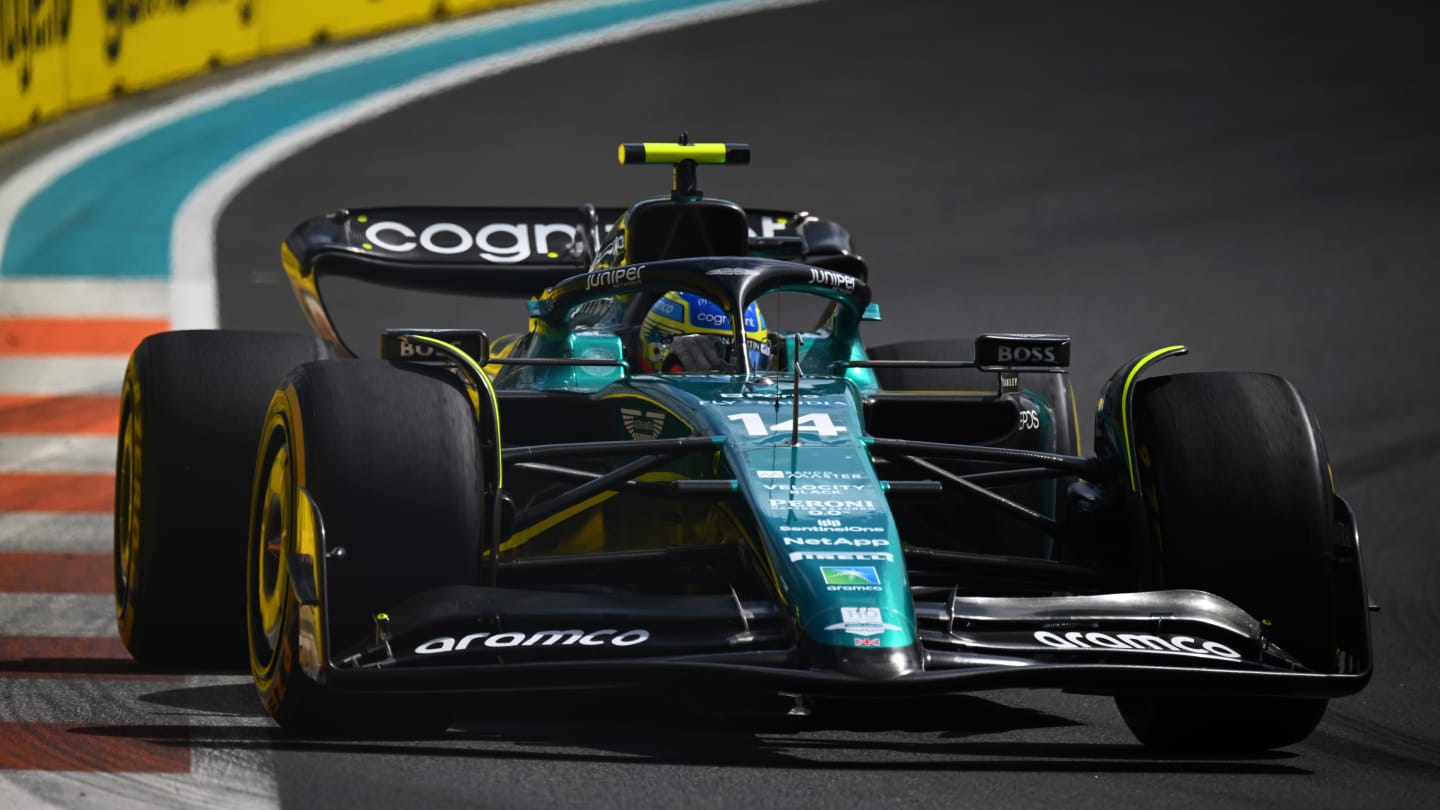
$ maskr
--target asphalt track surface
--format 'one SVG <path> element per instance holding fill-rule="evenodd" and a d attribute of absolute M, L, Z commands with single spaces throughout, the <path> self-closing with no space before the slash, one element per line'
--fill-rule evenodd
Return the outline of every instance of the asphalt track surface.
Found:
<path fill-rule="evenodd" d="M 1372 621 L 1378 669 L 1367 691 L 1336 702 L 1313 737 L 1284 751 L 1241 759 L 1158 758 L 1135 744 L 1108 699 L 1011 690 L 910 703 L 824 707 L 808 720 L 785 718 L 781 706 L 601 693 L 581 702 L 550 696 L 477 705 L 445 736 L 422 741 L 290 738 L 266 727 L 246 684 L 136 686 L 157 715 L 208 717 L 186 745 L 261 754 L 282 806 L 653 807 L 1071 806 L 1238 807 L 1435 806 L 1440 792 L 1440 559 L 1432 490 L 1440 475 L 1434 311 L 1440 232 L 1440 75 L 1431 56 L 1440 21 L 1398 4 L 1226 3 L 1157 8 L 1148 3 L 972 3 L 835 0 L 705 25 L 528 67 L 419 102 L 321 143 L 259 178 L 225 212 L 218 237 L 222 325 L 298 330 L 304 327 L 278 267 L 278 240 L 296 221 L 338 207 L 383 204 L 620 204 L 665 190 L 665 169 L 614 165 L 616 142 L 665 139 L 686 128 L 699 139 L 751 142 L 753 166 L 702 172 L 706 191 L 751 205 L 805 208 L 850 226 L 887 319 L 869 331 L 870 342 L 1002 331 L 1061 331 L 1074 336 L 1074 378 L 1082 403 L 1092 402 L 1105 375 L 1140 352 L 1181 341 L 1193 350 L 1168 370 L 1239 369 L 1282 373 L 1304 391 L 1324 428 L 1338 483 L 1359 516 L 1371 597 L 1384 608 Z M 386 325 L 479 325 L 498 333 L 519 324 L 517 303 L 443 302 L 355 292 L 361 320 Z"/>

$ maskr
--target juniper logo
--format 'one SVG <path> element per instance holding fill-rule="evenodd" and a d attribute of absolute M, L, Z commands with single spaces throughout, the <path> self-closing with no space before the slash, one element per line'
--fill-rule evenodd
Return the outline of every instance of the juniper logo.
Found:
<path fill-rule="evenodd" d="M 638 284 L 641 280 L 640 271 L 642 266 L 628 266 L 612 269 L 592 271 L 586 277 L 586 289 L 590 290 L 600 287 L 620 287 Z"/>
<path fill-rule="evenodd" d="M 809 272 L 811 284 L 819 284 L 849 291 L 853 291 L 856 286 L 857 279 L 850 275 L 833 271 L 812 268 Z"/>

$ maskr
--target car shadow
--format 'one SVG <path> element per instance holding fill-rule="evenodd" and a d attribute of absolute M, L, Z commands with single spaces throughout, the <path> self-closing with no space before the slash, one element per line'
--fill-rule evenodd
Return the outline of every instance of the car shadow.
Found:
<path fill-rule="evenodd" d="M 988 735 L 1084 727 L 1082 722 L 1044 711 L 1009 706 L 974 695 L 947 695 L 922 699 L 810 702 L 808 715 L 794 714 L 794 699 L 769 695 L 671 695 L 602 689 L 588 694 L 542 693 L 466 700 L 448 731 L 422 736 L 322 736 L 295 734 L 253 720 L 264 717 L 249 683 L 160 690 L 142 697 L 141 701 L 205 719 L 186 725 L 77 726 L 72 734 L 127 737 L 165 746 L 364 756 L 399 756 L 467 760 L 679 765 L 715 767 L 893 771 L 1052 772 L 1307 775 L 1311 772 L 1288 763 L 1295 755 L 1283 751 L 1237 757 L 1172 756 L 1132 744 L 990 739 Z M 226 716 L 245 724 L 224 723 Z"/>

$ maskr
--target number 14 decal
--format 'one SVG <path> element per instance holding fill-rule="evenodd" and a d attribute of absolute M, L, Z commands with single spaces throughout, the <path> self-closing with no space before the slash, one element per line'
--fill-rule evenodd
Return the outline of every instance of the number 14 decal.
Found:
<path fill-rule="evenodd" d="M 741 421 L 748 435 L 752 437 L 764 437 L 774 433 L 790 433 L 796 429 L 796 422 L 789 419 L 767 427 L 761 414 L 756 412 L 730 414 L 728 418 L 732 421 Z M 812 432 L 823 437 L 833 437 L 848 430 L 844 425 L 834 425 L 830 414 L 821 412 L 803 415 L 798 418 L 798 430 Z"/>

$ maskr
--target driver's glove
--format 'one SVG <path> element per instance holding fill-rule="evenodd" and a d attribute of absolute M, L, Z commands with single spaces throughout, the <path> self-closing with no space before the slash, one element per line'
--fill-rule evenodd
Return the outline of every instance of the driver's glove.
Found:
<path fill-rule="evenodd" d="M 667 353 L 660 368 L 665 372 L 682 371 L 718 371 L 727 369 L 722 340 L 714 335 L 693 334 L 677 336 L 671 340 Z"/>

